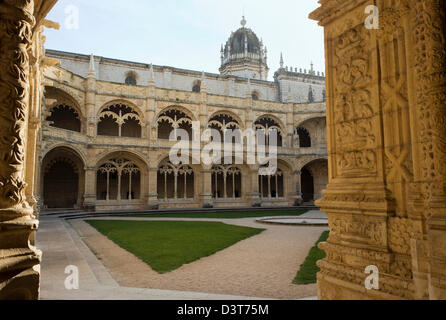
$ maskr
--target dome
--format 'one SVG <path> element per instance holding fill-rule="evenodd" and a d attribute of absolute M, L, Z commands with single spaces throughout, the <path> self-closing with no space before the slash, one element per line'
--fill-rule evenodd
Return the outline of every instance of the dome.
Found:
<path fill-rule="evenodd" d="M 248 53 L 253 53 L 260 54 L 260 46 L 261 48 L 260 42 L 257 36 L 250 28 L 242 27 L 232 34 L 230 38 L 227 43 L 231 46 L 226 46 L 225 54 L 229 54 L 231 55 L 243 53 L 245 52 L 245 39 L 247 39 Z"/>
<path fill-rule="evenodd" d="M 221 50 L 221 66 L 219 70 L 221 74 L 238 76 L 256 79 L 266 80 L 268 75 L 267 56 L 267 49 L 263 45 L 262 41 L 257 36 L 251 29 L 246 27 L 246 21 L 244 17 L 243 18 L 240 25 L 243 26 L 236 31 L 231 33 L 231 35 L 227 41 L 225 46 L 222 45 Z"/>

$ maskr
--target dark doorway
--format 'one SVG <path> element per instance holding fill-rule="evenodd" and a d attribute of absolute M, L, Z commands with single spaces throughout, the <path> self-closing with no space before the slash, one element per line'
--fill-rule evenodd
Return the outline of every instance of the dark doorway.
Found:
<path fill-rule="evenodd" d="M 301 174 L 301 185 L 302 197 L 304 202 L 310 202 L 314 201 L 314 181 L 313 177 L 311 173 L 308 169 L 304 168 L 303 167 Z"/>
<path fill-rule="evenodd" d="M 73 168 L 72 165 L 64 161 L 57 161 L 47 171 L 44 176 L 44 205 L 50 208 L 74 208 L 77 203 L 79 182 L 79 177 Z"/>

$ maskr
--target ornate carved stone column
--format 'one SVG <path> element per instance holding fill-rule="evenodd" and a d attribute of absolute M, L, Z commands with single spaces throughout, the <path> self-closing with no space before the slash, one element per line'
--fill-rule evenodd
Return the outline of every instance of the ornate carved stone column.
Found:
<path fill-rule="evenodd" d="M 309 16 L 325 27 L 325 43 L 327 62 L 327 126 L 329 161 L 329 183 L 323 199 L 317 203 L 328 214 L 331 232 L 328 242 L 320 245 L 327 253 L 327 258 L 319 262 L 318 286 L 320 299 L 333 299 L 444 298 L 446 273 L 446 218 L 445 107 L 445 55 L 444 3 L 439 0 L 414 1 L 402 0 L 346 0 L 341 2 L 334 0 L 322 0 L 322 6 Z M 379 290 L 366 290 L 364 281 L 366 277 L 365 266 L 376 265 L 379 270 Z M 366 29 L 365 22 L 370 13 L 365 13 L 368 5 L 375 5 L 379 12 L 379 29 Z"/>
<path fill-rule="evenodd" d="M 259 183 L 259 165 L 249 165 L 249 170 L 247 170 L 249 182 L 249 186 L 250 188 L 247 193 L 247 196 L 249 200 L 252 207 L 261 207 L 262 203 L 261 198 L 261 193 Z"/>
<path fill-rule="evenodd" d="M 213 207 L 212 186 L 212 170 L 211 166 L 203 165 L 200 176 L 201 182 L 201 195 L 202 207 L 205 208 L 211 208 Z"/>
<path fill-rule="evenodd" d="M 414 149 L 416 158 L 420 162 L 417 170 L 416 189 L 416 194 L 421 194 L 424 201 L 424 206 L 421 219 L 427 225 L 427 230 L 424 234 L 429 268 L 428 281 L 428 293 L 430 299 L 446 299 L 446 3 L 442 0 L 433 0 L 425 1 L 417 0 L 410 2 L 410 19 L 407 25 L 407 32 L 412 36 L 413 46 L 411 52 L 413 56 L 411 76 L 414 85 L 413 90 L 414 104 L 416 112 L 414 116 L 417 132 Z M 413 264 L 422 265 L 427 255 L 412 257 Z"/>
<path fill-rule="evenodd" d="M 96 113 L 97 115 L 96 106 L 96 80 L 95 59 L 93 54 L 91 54 L 90 59 L 89 70 L 85 84 L 86 93 L 85 96 L 85 109 L 87 116 L 87 124 L 86 133 L 89 139 L 96 137 L 97 133 L 97 120 Z"/>
<path fill-rule="evenodd" d="M 0 299 L 37 299 L 39 295 L 40 267 L 39 263 L 41 254 L 31 243 L 30 239 L 38 224 L 33 209 L 26 201 L 25 190 L 26 186 L 25 179 L 26 159 L 25 154 L 29 107 L 30 102 L 35 98 L 35 92 L 30 92 L 30 61 L 29 52 L 34 41 L 40 41 L 39 33 L 34 31 L 40 30 L 40 23 L 55 1 L 48 1 L 44 4 L 40 1 L 25 0 L 15 1 L 0 0 L 0 71 L 0 127 Z M 40 79 L 34 79 L 33 88 L 40 90 Z"/>
<path fill-rule="evenodd" d="M 147 181 L 148 189 L 148 196 L 149 194 L 148 201 L 148 207 L 151 209 L 157 209 L 159 206 L 157 189 L 158 167 L 151 167 L 150 169 L 149 167 L 148 182 Z"/>
<path fill-rule="evenodd" d="M 97 174 L 96 167 L 87 167 L 85 170 L 85 182 L 84 205 L 83 205 L 85 210 L 90 211 L 95 211 L 96 209 L 97 191 L 96 178 Z"/>
<path fill-rule="evenodd" d="M 293 194 L 294 204 L 296 206 L 300 206 L 303 202 L 302 194 L 301 177 L 301 171 L 299 170 L 293 172 L 292 180 L 293 182 L 293 187 L 295 187 L 295 194 Z"/>

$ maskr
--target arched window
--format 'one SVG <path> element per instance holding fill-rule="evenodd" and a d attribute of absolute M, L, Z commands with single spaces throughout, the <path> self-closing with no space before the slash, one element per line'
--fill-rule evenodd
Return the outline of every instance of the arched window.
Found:
<path fill-rule="evenodd" d="M 51 109 L 51 115 L 45 119 L 50 122 L 50 126 L 54 127 L 73 131 L 77 132 L 81 132 L 81 123 L 79 115 L 75 109 L 65 104 L 61 104 L 56 106 Z"/>
<path fill-rule="evenodd" d="M 199 93 L 201 92 L 201 82 L 202 81 L 198 80 L 194 82 L 192 88 L 192 92 Z"/>
<path fill-rule="evenodd" d="M 265 198 L 270 199 L 276 198 L 276 199 L 284 197 L 284 175 L 282 170 L 278 168 L 274 175 L 259 175 L 259 186 L 260 190 L 261 198 Z"/>
<path fill-rule="evenodd" d="M 252 99 L 255 100 L 259 100 L 259 96 L 258 92 L 254 91 L 253 93 L 252 91 Z"/>
<path fill-rule="evenodd" d="M 168 140 L 172 131 L 176 129 L 182 129 L 187 131 L 191 140 L 192 138 L 192 119 L 183 112 L 176 109 L 172 109 L 163 113 L 159 116 L 157 124 L 158 124 L 158 139 L 163 139 Z"/>
<path fill-rule="evenodd" d="M 217 165 L 212 168 L 212 192 L 214 200 L 220 198 L 225 199 L 229 198 L 232 199 L 241 198 L 242 178 L 241 170 L 235 166 L 227 165 Z"/>
<path fill-rule="evenodd" d="M 265 136 L 264 142 L 266 146 L 269 146 L 271 141 L 271 134 L 276 132 L 277 136 L 277 147 L 283 147 L 282 131 L 279 124 L 273 119 L 269 117 L 265 116 L 265 117 L 260 118 L 256 121 L 254 125 L 256 130 L 260 130 L 264 132 Z M 262 141 L 259 142 L 262 143 Z"/>
<path fill-rule="evenodd" d="M 97 172 L 97 199 L 100 200 L 119 200 L 117 201 L 139 199 L 140 197 L 140 191 L 141 177 L 140 170 L 136 164 L 126 159 L 112 159 L 107 161 L 102 165 L 99 168 Z"/>
<path fill-rule="evenodd" d="M 141 120 L 138 114 L 131 108 L 123 104 L 116 104 L 107 108 L 101 112 L 99 116 L 98 131 L 98 135 L 112 136 L 125 137 L 133 137 L 140 138 L 142 129 L 141 128 Z"/>
<path fill-rule="evenodd" d="M 168 201 L 169 199 L 178 200 L 185 200 L 194 198 L 194 171 L 189 165 L 173 165 L 170 161 L 166 160 L 158 167 L 157 184 L 158 199 Z"/>
<path fill-rule="evenodd" d="M 311 142 L 311 138 L 309 133 L 308 130 L 302 127 L 298 127 L 296 130 L 296 133 L 299 139 L 299 147 L 302 148 L 309 148 L 312 146 Z"/>
<path fill-rule="evenodd" d="M 128 75 L 130 76 L 127 76 L 125 80 L 125 84 L 130 85 L 137 85 L 137 82 L 134 76 Z"/>
<path fill-rule="evenodd" d="M 315 100 L 314 96 L 314 92 L 311 85 L 310 84 L 308 95 L 308 101 L 309 103 L 313 103 Z"/>
<path fill-rule="evenodd" d="M 238 121 L 231 116 L 227 114 L 221 113 L 223 114 L 218 114 L 212 117 L 210 120 L 208 124 L 208 128 L 218 130 L 220 133 L 222 143 L 223 142 L 225 142 L 225 138 L 224 133 L 228 130 L 233 130 L 240 129 L 240 126 Z M 227 143 L 236 143 L 237 141 L 236 137 L 234 136 L 227 136 Z M 241 133 L 239 139 L 239 143 L 243 143 L 243 141 L 241 141 Z M 228 134 L 230 133 L 229 131 Z M 231 141 L 228 140 L 233 140 Z"/>

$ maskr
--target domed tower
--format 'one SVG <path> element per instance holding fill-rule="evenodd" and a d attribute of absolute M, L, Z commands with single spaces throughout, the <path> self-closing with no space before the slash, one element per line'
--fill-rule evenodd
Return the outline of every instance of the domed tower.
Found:
<path fill-rule="evenodd" d="M 254 79 L 267 80 L 269 69 L 267 65 L 267 50 L 254 32 L 250 29 L 245 27 L 247 23 L 244 16 L 241 22 L 242 27 L 235 32 L 232 33 L 225 46 L 221 48 L 221 66 L 219 70 L 222 75 L 232 75 Z"/>

